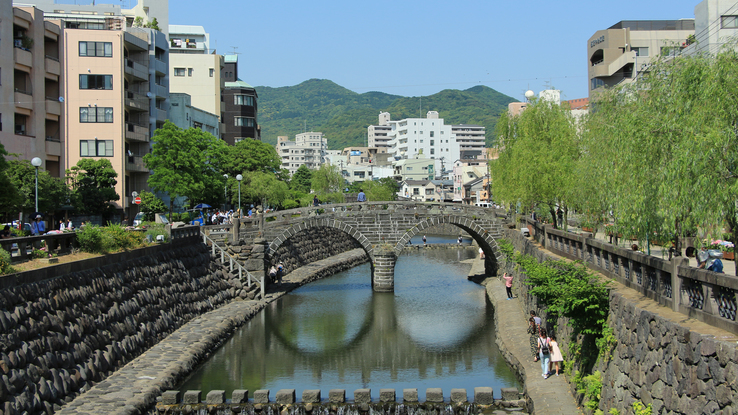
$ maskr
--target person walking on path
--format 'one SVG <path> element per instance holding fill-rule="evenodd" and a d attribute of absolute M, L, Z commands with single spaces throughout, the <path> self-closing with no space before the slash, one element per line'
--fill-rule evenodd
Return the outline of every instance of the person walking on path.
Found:
<path fill-rule="evenodd" d="M 424 246 L 428 245 L 427 244 L 426 241 L 427 243 L 427 239 L 425 235 L 424 234 L 422 238 Z"/>
<path fill-rule="evenodd" d="M 365 202 L 366 200 L 366 196 L 363 190 L 364 189 L 360 189 L 360 191 L 357 196 L 357 202 Z"/>
<path fill-rule="evenodd" d="M 556 369 L 556 376 L 559 376 L 559 372 L 560 368 L 559 366 L 559 362 L 563 362 L 563 357 L 558 345 L 555 335 L 552 333 L 550 337 L 551 363 L 550 361 L 551 367 L 549 373 L 553 372 L 553 365 Z"/>
<path fill-rule="evenodd" d="M 282 282 L 282 278 L 284 273 L 284 267 L 282 263 L 279 263 L 278 267 L 277 268 L 277 277 L 278 283 L 281 287 Z"/>
<path fill-rule="evenodd" d="M 527 332 L 530 336 L 530 347 L 531 353 L 534 358 L 534 362 L 538 362 L 537 346 L 538 332 L 538 328 L 533 317 L 530 317 Z"/>
<path fill-rule="evenodd" d="M 273 264 L 269 271 L 270 282 L 273 283 L 275 283 L 277 278 L 277 270 L 275 266 Z"/>
<path fill-rule="evenodd" d="M 545 328 L 540 328 L 540 332 L 539 337 L 537 342 L 539 358 L 541 362 L 542 373 L 542 377 L 547 380 L 548 377 L 549 367 L 551 355 L 550 350 L 550 339 L 547 335 Z"/>
<path fill-rule="evenodd" d="M 513 298 L 512 287 L 513 276 L 505 272 L 503 276 L 504 280 L 505 280 L 505 284 L 508 300 L 512 299 Z"/>
<path fill-rule="evenodd" d="M 542 325 L 541 324 L 541 318 L 537 316 L 535 311 L 533 310 L 530 311 L 530 316 L 535 320 L 535 324 L 538 326 Z"/>

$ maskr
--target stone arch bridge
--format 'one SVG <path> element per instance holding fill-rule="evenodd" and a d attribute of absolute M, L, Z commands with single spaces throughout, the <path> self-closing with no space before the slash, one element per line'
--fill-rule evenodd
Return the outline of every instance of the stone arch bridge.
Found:
<path fill-rule="evenodd" d="M 230 226 L 212 226 L 206 228 L 222 228 L 227 231 L 230 242 L 260 243 L 264 246 L 258 267 L 253 266 L 255 259 L 252 254 L 250 269 L 257 271 L 266 270 L 271 264 L 270 259 L 282 245 L 306 231 L 329 230 L 329 234 L 339 232 L 347 235 L 367 253 L 372 265 L 372 285 L 374 290 L 380 292 L 394 292 L 394 267 L 397 257 L 413 236 L 425 233 L 428 228 L 443 224 L 454 225 L 473 238 L 485 253 L 487 274 L 492 274 L 496 272 L 498 258 L 500 254 L 496 240 L 502 236 L 502 213 L 489 208 L 449 203 L 399 201 L 395 202 L 370 202 L 321 205 L 266 213 L 252 218 L 243 218 Z"/>

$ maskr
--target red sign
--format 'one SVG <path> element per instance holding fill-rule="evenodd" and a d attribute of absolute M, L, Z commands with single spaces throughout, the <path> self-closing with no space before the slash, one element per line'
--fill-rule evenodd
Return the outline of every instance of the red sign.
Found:
<path fill-rule="evenodd" d="M 134 203 L 138 205 L 141 204 L 141 199 L 140 197 L 136 197 L 134 200 Z"/>

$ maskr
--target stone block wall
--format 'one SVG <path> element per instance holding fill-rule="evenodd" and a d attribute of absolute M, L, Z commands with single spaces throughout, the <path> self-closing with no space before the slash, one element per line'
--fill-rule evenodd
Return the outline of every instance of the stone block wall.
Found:
<path fill-rule="evenodd" d="M 267 261 L 268 263 L 273 264 L 283 263 L 287 273 L 310 263 L 331 257 L 335 255 L 361 247 L 359 243 L 349 235 L 334 228 L 325 227 L 320 229 L 316 227 L 301 231 L 291 237 L 281 245 Z"/>
<path fill-rule="evenodd" d="M 47 275 L 59 274 L 52 278 L 42 279 L 32 275 L 25 279 L 21 273 L 9 278 L 20 283 L 6 284 L 0 292 L 0 398 L 2 414 L 52 412 L 62 404 L 106 377 L 194 317 L 218 307 L 230 299 L 229 285 L 220 269 L 213 264 L 207 248 L 195 239 L 194 243 L 146 248 L 125 253 L 90 260 L 86 269 L 83 264 L 75 263 L 73 272 L 64 272 L 70 268 L 62 264 L 55 274 L 47 268 Z"/>

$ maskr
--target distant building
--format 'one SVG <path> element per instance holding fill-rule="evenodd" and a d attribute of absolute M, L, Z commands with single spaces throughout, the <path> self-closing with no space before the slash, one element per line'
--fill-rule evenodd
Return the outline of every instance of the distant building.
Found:
<path fill-rule="evenodd" d="M 419 154 L 415 158 L 398 160 L 394 164 L 394 177 L 396 181 L 411 180 L 431 180 L 435 178 L 436 173 L 435 160 L 426 158 L 423 154 Z"/>
<path fill-rule="evenodd" d="M 170 96 L 170 104 L 169 117 L 170 121 L 180 128 L 184 129 L 193 128 L 197 128 L 209 133 L 216 137 L 220 137 L 220 124 L 218 115 L 204 111 L 192 105 L 190 95 L 182 93 L 172 93 Z"/>
<path fill-rule="evenodd" d="M 306 133 L 297 134 L 294 141 L 290 141 L 287 136 L 278 136 L 276 147 L 277 152 L 282 162 L 282 168 L 289 170 L 291 175 L 295 173 L 300 166 L 304 165 L 310 169 L 314 170 L 319 168 L 325 161 L 325 156 L 327 152 L 327 141 L 322 132 L 304 132 Z"/>
<path fill-rule="evenodd" d="M 639 72 L 645 70 L 652 59 L 660 55 L 669 55 L 678 54 L 686 44 L 687 38 L 695 33 L 695 19 L 683 19 L 679 20 L 649 20 L 621 21 L 606 29 L 597 31 L 588 39 L 587 45 L 589 92 L 590 100 L 599 88 L 614 86 L 623 83 L 630 83 L 637 77 Z"/>
<path fill-rule="evenodd" d="M 703 0 L 694 8 L 695 18 L 695 41 L 684 53 L 700 53 L 704 52 L 713 53 L 718 53 L 725 44 L 735 41 L 735 38 L 738 34 L 738 10 L 735 3 L 728 0 Z"/>
<path fill-rule="evenodd" d="M 436 201 L 451 201 L 450 199 L 452 182 L 447 180 L 409 180 L 403 180 L 399 187 L 398 196 L 406 198 L 415 201 L 425 202 Z"/>
<path fill-rule="evenodd" d="M 258 97 L 255 88 L 238 78 L 238 55 L 226 55 L 224 61 L 224 66 L 222 70 L 222 74 L 225 81 L 225 88 L 223 96 L 224 108 L 223 116 L 224 130 L 223 138 L 228 144 L 233 145 L 245 139 L 261 140 L 260 131 L 257 118 L 258 106 Z"/>
<path fill-rule="evenodd" d="M 390 142 L 391 138 L 389 135 L 393 128 L 389 125 L 390 119 L 390 113 L 386 112 L 381 112 L 379 115 L 379 125 L 370 125 L 368 128 L 368 146 L 378 148 L 390 148 Z"/>

